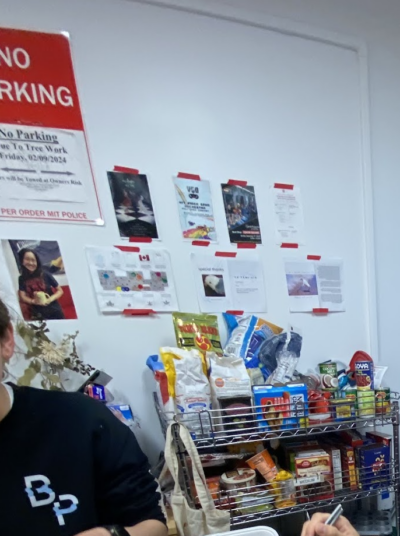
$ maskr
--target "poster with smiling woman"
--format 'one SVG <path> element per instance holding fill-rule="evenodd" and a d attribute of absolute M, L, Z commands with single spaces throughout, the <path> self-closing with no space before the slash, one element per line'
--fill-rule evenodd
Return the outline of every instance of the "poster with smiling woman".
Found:
<path fill-rule="evenodd" d="M 30 321 L 37 320 L 53 320 L 76 319 L 77 315 L 71 294 L 58 242 L 54 241 L 22 240 L 2 240 L 3 252 L 22 313 L 24 320 Z"/>

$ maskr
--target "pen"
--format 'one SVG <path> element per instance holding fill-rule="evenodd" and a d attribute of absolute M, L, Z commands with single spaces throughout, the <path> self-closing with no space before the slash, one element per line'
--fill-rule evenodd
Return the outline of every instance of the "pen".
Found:
<path fill-rule="evenodd" d="M 325 525 L 334 525 L 339 518 L 340 516 L 343 512 L 343 508 L 341 504 L 339 504 L 335 509 L 331 515 L 329 517 L 325 523 Z"/>

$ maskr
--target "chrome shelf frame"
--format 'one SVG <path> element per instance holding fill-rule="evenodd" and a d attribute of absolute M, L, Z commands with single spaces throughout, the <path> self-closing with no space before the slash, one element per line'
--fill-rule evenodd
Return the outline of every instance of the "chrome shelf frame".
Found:
<path fill-rule="evenodd" d="M 185 424 L 191 432 L 193 439 L 199 452 L 205 449 L 225 447 L 231 445 L 240 445 L 260 441 L 269 441 L 274 439 L 301 438 L 345 430 L 370 428 L 391 425 L 393 429 L 392 444 L 392 457 L 388 472 L 384 475 L 377 489 L 346 489 L 335 492 L 334 497 L 327 499 L 309 498 L 309 502 L 298 503 L 293 507 L 248 513 L 242 511 L 247 508 L 238 508 L 231 492 L 228 507 L 231 513 L 231 526 L 235 527 L 250 523 L 265 521 L 269 519 L 297 513 L 316 510 L 369 497 L 377 496 L 384 492 L 391 492 L 395 494 L 396 525 L 399 535 L 400 521 L 400 433 L 399 429 L 400 421 L 399 411 L 400 395 L 392 392 L 389 407 L 376 407 L 375 413 L 365 416 L 355 405 L 353 417 L 346 420 L 329 422 L 311 425 L 304 420 L 310 407 L 303 405 L 289 406 L 286 410 L 290 411 L 292 419 L 290 427 L 282 426 L 283 422 L 275 422 L 274 428 L 264 427 L 263 420 L 256 416 L 260 406 L 253 406 L 249 412 L 241 415 L 240 429 L 231 419 L 221 417 L 221 410 L 211 410 L 198 413 L 179 415 L 163 414 L 159 407 L 157 408 L 163 430 L 172 422 Z M 190 506 L 196 505 L 196 498 L 192 494 L 190 483 L 190 472 L 184 447 L 179 438 L 178 426 L 173 426 L 176 451 L 180 461 L 183 488 Z M 253 493 L 255 499 L 266 485 L 259 485 Z M 217 507 L 221 507 L 222 498 L 221 493 L 216 502 Z M 226 503 L 226 492 L 224 498 Z"/>

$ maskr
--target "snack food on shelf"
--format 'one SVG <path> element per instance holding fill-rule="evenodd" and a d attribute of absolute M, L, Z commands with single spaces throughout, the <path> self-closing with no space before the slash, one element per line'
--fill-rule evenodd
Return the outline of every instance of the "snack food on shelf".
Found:
<path fill-rule="evenodd" d="M 295 464 L 296 474 L 299 492 L 299 502 L 307 502 L 315 500 L 321 500 L 333 498 L 333 483 L 331 459 L 329 454 L 325 450 L 319 449 L 312 451 L 297 452 L 295 459 Z M 304 485 L 302 479 L 306 479 Z"/>
<path fill-rule="evenodd" d="M 367 431 L 366 433 L 366 437 L 370 439 L 374 440 L 375 443 L 381 443 L 384 445 L 388 446 L 390 451 L 392 437 L 390 435 L 383 433 L 375 431 Z"/>
<path fill-rule="evenodd" d="M 247 494 L 242 492 L 238 492 L 236 499 L 237 505 L 236 507 L 239 513 L 243 515 L 262 512 L 269 511 L 273 509 L 273 498 L 270 492 L 266 491 L 262 491 L 260 492 Z"/>
<path fill-rule="evenodd" d="M 295 483 L 293 475 L 289 472 L 284 470 L 280 470 L 277 475 L 272 485 L 275 491 L 276 498 L 275 499 L 275 507 L 278 509 L 284 508 L 291 507 L 296 505 L 296 496 Z"/>
<path fill-rule="evenodd" d="M 330 403 L 332 410 L 332 417 L 334 421 L 343 421 L 350 420 L 355 418 L 355 411 L 354 404 L 352 404 L 350 400 L 344 399 L 331 399 Z"/>
<path fill-rule="evenodd" d="M 246 463 L 253 469 L 257 470 L 263 477 L 267 482 L 272 482 L 276 477 L 278 473 L 278 470 L 274 461 L 268 451 L 266 449 L 261 452 L 250 458 Z"/>
<path fill-rule="evenodd" d="M 375 405 L 376 413 L 380 415 L 390 413 L 390 392 L 391 394 L 390 388 L 381 388 L 379 389 L 375 389 Z"/>
<path fill-rule="evenodd" d="M 269 368 L 264 365 L 260 366 L 259 353 L 262 343 L 269 339 L 275 335 L 281 333 L 283 329 L 259 317 L 252 315 L 239 317 L 226 313 L 223 314 L 227 325 L 229 336 L 224 351 L 227 355 L 235 355 L 243 359 L 246 367 L 252 371 L 260 373 L 260 368 L 265 379 L 275 370 L 277 365 L 276 360 Z M 253 378 L 253 372 L 249 375 Z"/>
<path fill-rule="evenodd" d="M 342 466 L 340 449 L 336 446 L 327 444 L 322 444 L 323 448 L 328 452 L 331 458 L 332 469 L 333 477 L 333 484 L 335 492 L 343 490 Z"/>
<path fill-rule="evenodd" d="M 208 352 L 207 357 L 210 367 L 209 379 L 211 391 L 213 409 L 220 410 L 216 418 L 217 424 L 222 425 L 227 430 L 235 430 L 239 428 L 249 428 L 254 426 L 252 415 L 251 390 L 251 384 L 250 379 L 243 361 L 240 357 L 229 355 L 219 356 L 213 352 Z"/>
<path fill-rule="evenodd" d="M 375 414 L 375 391 L 369 389 L 363 390 L 358 389 L 357 394 L 358 417 L 363 418 L 373 418 Z"/>
<path fill-rule="evenodd" d="M 359 488 L 363 490 L 369 490 L 376 489 L 389 484 L 390 470 L 390 447 L 381 443 L 358 447 L 357 457 L 359 466 L 358 470 L 359 478 Z"/>
<path fill-rule="evenodd" d="M 264 448 L 262 440 L 249 443 L 245 444 L 236 444 L 228 445 L 227 448 L 228 452 L 232 454 L 245 454 L 250 456 L 262 451 Z"/>
<path fill-rule="evenodd" d="M 253 386 L 254 399 L 256 410 L 256 417 L 258 421 L 259 427 L 268 430 L 287 429 L 299 427 L 306 427 L 308 420 L 308 400 L 307 389 L 304 384 L 288 384 L 284 386 Z"/>
<path fill-rule="evenodd" d="M 241 431 L 245 431 L 254 427 L 254 417 L 252 411 L 252 402 L 250 397 L 238 397 L 224 398 L 219 399 L 220 414 L 221 416 L 223 428 L 233 435 L 240 435 Z"/>
<path fill-rule="evenodd" d="M 210 477 L 206 478 L 206 484 L 210 492 L 213 499 L 214 500 L 218 500 L 219 496 L 220 489 L 220 478 L 221 477 L 218 476 L 214 477 Z"/>
<path fill-rule="evenodd" d="M 174 400 L 177 413 L 181 415 L 181 422 L 187 426 L 194 437 L 200 436 L 209 433 L 211 424 L 208 412 L 198 416 L 193 413 L 211 410 L 211 399 L 210 386 L 207 378 L 204 372 L 204 356 L 197 350 L 185 350 L 178 348 L 164 347 L 159 350 L 168 380 L 168 390 L 170 397 Z"/>
<path fill-rule="evenodd" d="M 216 315 L 205 314 L 183 313 L 176 312 L 172 314 L 177 344 L 179 348 L 192 349 L 197 349 L 203 352 L 213 351 L 222 356 L 222 349 L 218 325 L 218 320 Z"/>
<path fill-rule="evenodd" d="M 227 472 L 221 475 L 221 488 L 229 491 L 238 489 L 247 488 L 251 488 L 256 485 L 256 472 L 251 469 L 243 469 L 239 468 L 239 469 Z"/>

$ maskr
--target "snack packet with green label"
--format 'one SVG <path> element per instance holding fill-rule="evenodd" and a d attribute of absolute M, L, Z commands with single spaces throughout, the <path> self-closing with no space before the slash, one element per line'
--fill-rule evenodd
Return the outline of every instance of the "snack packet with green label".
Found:
<path fill-rule="evenodd" d="M 204 353 L 208 351 L 213 351 L 218 355 L 222 355 L 222 347 L 219 332 L 217 316 L 215 315 L 187 313 L 177 313 L 172 313 L 176 338 L 178 347 L 188 349 L 197 349 Z"/>

